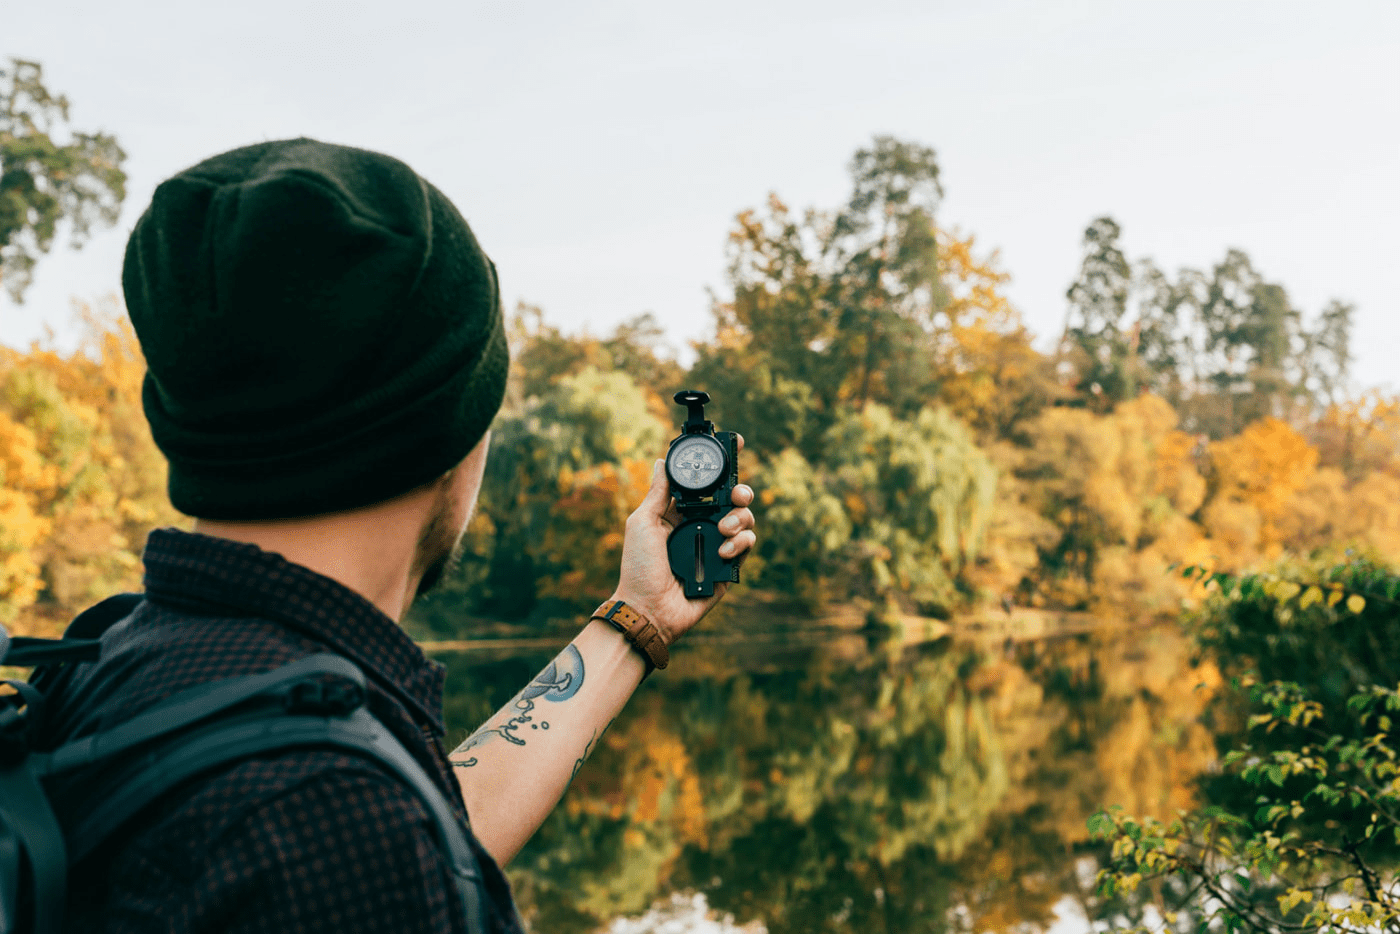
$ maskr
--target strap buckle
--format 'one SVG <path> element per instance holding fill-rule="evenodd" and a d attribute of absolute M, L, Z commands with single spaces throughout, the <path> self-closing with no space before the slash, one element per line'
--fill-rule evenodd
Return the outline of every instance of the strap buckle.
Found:
<path fill-rule="evenodd" d="M 293 684 L 284 697 L 283 704 L 286 711 L 291 714 L 344 717 L 359 709 L 365 703 L 365 695 L 360 685 L 344 680 L 337 679 L 329 682 L 304 681 Z"/>

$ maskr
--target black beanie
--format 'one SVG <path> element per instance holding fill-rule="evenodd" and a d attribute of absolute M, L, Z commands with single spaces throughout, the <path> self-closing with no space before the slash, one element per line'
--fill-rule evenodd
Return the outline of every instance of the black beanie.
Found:
<path fill-rule="evenodd" d="M 253 520 L 296 517 L 350 509 L 386 500 L 437 478 L 459 462 L 484 435 L 503 398 L 508 361 L 496 273 L 460 214 L 444 195 L 398 160 L 372 152 L 300 139 L 249 146 L 213 157 L 161 184 L 128 241 L 123 272 L 125 301 L 148 364 L 142 399 L 155 441 L 169 461 L 169 493 L 176 509 L 200 518 Z"/>

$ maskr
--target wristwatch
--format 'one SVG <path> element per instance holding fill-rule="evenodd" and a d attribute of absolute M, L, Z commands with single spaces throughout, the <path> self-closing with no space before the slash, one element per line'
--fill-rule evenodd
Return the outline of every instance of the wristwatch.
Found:
<path fill-rule="evenodd" d="M 642 654 L 650 668 L 665 669 L 669 662 L 669 654 L 664 640 L 655 624 L 620 599 L 603 603 L 590 618 L 604 620 L 622 633 L 626 641 Z"/>

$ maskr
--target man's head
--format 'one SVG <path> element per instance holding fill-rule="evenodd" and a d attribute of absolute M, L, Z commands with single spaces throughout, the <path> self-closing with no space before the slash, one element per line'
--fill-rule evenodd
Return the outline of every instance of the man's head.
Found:
<path fill-rule="evenodd" d="M 235 521 L 271 520 L 345 511 L 390 499 L 440 479 L 478 446 L 503 398 L 508 360 L 495 270 L 448 199 L 401 162 L 381 154 L 301 139 L 259 144 L 213 157 L 161 184 L 129 240 L 123 274 L 126 303 L 149 365 L 142 399 L 156 442 L 170 462 L 169 494 L 177 509 L 200 518 Z"/>

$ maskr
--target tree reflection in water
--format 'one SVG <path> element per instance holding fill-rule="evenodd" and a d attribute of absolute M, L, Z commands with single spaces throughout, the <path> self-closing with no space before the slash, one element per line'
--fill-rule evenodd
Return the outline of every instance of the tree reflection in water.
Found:
<path fill-rule="evenodd" d="M 700 641 L 682 648 L 675 666 L 649 680 L 605 737 L 560 806 L 509 869 L 522 909 L 537 930 L 587 930 L 611 918 L 638 913 L 675 891 L 703 892 L 712 907 L 743 922 L 758 919 L 773 933 L 829 931 L 911 932 L 1047 927 L 1065 898 L 1091 917 L 1099 914 L 1082 861 L 1096 856 L 1084 820 L 1106 803 L 1122 804 L 1131 813 L 1166 813 L 1192 803 L 1191 783 L 1215 758 L 1214 744 L 1199 717 L 1220 679 L 1210 664 L 1193 665 L 1187 638 L 1175 627 L 1096 632 L 1017 645 L 946 639 L 908 647 L 850 634 L 783 632 L 744 641 Z M 547 660 L 548 650 L 516 658 L 448 655 L 448 723 L 462 733 L 480 721 Z"/>

